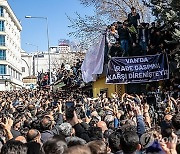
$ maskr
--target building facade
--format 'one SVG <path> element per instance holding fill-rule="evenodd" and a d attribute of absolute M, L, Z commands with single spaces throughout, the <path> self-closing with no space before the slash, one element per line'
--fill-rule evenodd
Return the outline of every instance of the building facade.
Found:
<path fill-rule="evenodd" d="M 21 38 L 20 33 L 22 29 L 22 27 L 19 22 L 9 5 L 7 1 L 8 0 L 0 0 L 0 91 L 20 89 L 23 85 L 22 81 L 21 64 Z"/>
<path fill-rule="evenodd" d="M 103 75 L 101 75 L 97 80 L 92 83 L 93 95 L 94 99 L 95 98 L 101 94 L 106 93 L 107 97 L 110 97 L 111 98 L 113 93 L 115 93 L 115 92 L 120 96 L 126 92 L 125 85 L 123 84 L 106 84 L 106 77 Z"/>
<path fill-rule="evenodd" d="M 68 68 L 68 65 L 71 66 L 78 60 L 76 59 L 80 59 L 84 58 L 85 52 L 79 52 L 71 51 L 69 46 L 67 45 L 58 45 L 60 46 L 56 46 L 50 47 L 50 66 L 51 70 L 60 68 L 62 63 L 64 63 Z M 37 74 L 37 72 L 48 72 L 49 66 L 49 54 L 46 50 L 46 52 L 33 52 L 34 70 L 36 76 Z"/>
<path fill-rule="evenodd" d="M 22 66 L 21 70 L 22 72 L 22 80 L 25 76 L 26 77 L 30 76 L 35 75 L 34 68 L 33 58 L 33 54 L 30 54 L 22 50 L 21 54 Z"/>

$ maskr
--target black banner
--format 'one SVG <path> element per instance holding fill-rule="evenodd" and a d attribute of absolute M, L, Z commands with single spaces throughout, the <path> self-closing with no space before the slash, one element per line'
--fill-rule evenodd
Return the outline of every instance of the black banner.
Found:
<path fill-rule="evenodd" d="M 167 56 L 166 54 L 159 54 L 157 55 L 144 56 L 132 57 L 114 57 L 109 61 L 108 66 L 107 74 L 106 79 L 106 83 L 113 84 L 118 84 L 137 83 L 148 82 L 169 79 L 169 68 Z"/>

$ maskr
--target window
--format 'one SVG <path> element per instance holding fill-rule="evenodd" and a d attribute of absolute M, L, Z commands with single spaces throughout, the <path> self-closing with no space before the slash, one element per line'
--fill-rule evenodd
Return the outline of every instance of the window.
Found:
<path fill-rule="evenodd" d="M 6 60 L 6 50 L 0 50 L 0 60 Z"/>
<path fill-rule="evenodd" d="M 3 8 L 4 7 L 0 6 L 0 16 L 3 17 L 4 17 L 4 13 Z"/>
<path fill-rule="evenodd" d="M 4 21 L 0 21 L 0 31 L 5 31 L 4 25 Z"/>
<path fill-rule="evenodd" d="M 6 74 L 6 65 L 0 64 L 0 74 Z"/>
<path fill-rule="evenodd" d="M 5 46 L 5 36 L 4 35 L 0 35 L 0 44 L 1 46 Z"/>
<path fill-rule="evenodd" d="M 22 72 L 25 72 L 25 67 L 22 67 Z"/>

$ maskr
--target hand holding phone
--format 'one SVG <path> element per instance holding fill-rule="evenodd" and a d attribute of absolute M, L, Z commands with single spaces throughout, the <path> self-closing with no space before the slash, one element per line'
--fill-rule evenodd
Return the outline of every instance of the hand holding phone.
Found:
<path fill-rule="evenodd" d="M 74 103 L 73 101 L 67 101 L 65 104 L 65 112 L 66 118 L 67 120 L 71 120 L 74 116 L 74 112 L 75 108 Z"/>

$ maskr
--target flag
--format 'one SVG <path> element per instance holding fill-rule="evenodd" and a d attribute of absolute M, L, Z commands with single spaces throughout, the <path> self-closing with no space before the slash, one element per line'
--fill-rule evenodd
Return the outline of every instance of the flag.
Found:
<path fill-rule="evenodd" d="M 85 56 L 85 58 L 82 64 L 81 68 L 83 81 L 87 83 L 91 81 L 95 81 L 97 76 L 97 74 L 102 74 L 103 70 L 104 58 L 105 39 L 105 35 L 102 35 L 95 44 L 92 45 L 87 52 Z"/>

